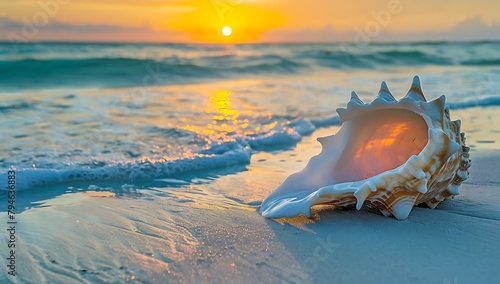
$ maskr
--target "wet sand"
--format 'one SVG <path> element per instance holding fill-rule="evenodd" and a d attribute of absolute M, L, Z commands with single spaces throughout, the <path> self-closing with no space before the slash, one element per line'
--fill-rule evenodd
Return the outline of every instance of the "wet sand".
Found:
<path fill-rule="evenodd" d="M 254 154 L 248 170 L 218 177 L 216 173 L 185 181 L 172 179 L 123 185 L 123 183 L 93 184 L 66 184 L 19 193 L 17 203 L 23 210 L 18 216 L 17 278 L 8 277 L 16 283 L 94 283 L 98 282 L 121 283 L 416 283 L 494 283 L 499 279 L 500 243 L 500 177 L 499 172 L 500 152 L 488 150 L 472 152 L 473 165 L 470 170 L 470 177 L 460 188 L 460 195 L 439 205 L 435 210 L 415 207 L 406 221 L 383 217 L 379 212 L 318 208 L 314 219 L 296 218 L 287 222 L 264 219 L 257 212 L 258 205 L 286 176 L 302 168 L 310 157 L 321 151 L 315 138 L 337 131 L 334 127 L 318 130 L 288 151 L 270 151 Z M 5 279 L 6 269 L 1 269 L 0 278 Z M 0 222 L 6 223 L 6 215 L 3 211 Z"/>

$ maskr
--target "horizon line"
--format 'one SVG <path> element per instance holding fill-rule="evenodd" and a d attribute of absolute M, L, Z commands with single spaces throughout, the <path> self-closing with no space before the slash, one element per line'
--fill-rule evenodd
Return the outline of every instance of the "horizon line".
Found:
<path fill-rule="evenodd" d="M 403 41 L 376 41 L 365 43 L 357 43 L 353 41 L 302 41 L 304 42 L 295 41 L 259 42 L 224 43 L 216 42 L 161 42 L 144 42 L 122 41 L 112 41 L 74 40 L 69 41 L 59 40 L 33 40 L 25 42 L 15 42 L 8 40 L 0 39 L 0 44 L 31 44 L 44 43 L 67 44 L 140 44 L 155 44 L 159 45 L 163 44 L 180 45 L 270 45 L 289 44 L 287 45 L 295 44 L 299 45 L 308 44 L 364 44 L 372 45 L 385 44 L 409 44 L 413 43 L 422 44 L 438 44 L 461 43 L 500 43 L 500 39 L 489 39 L 479 40 L 475 39 L 471 40 L 424 40 L 418 41 L 420 40 L 411 41 L 413 40 Z"/>

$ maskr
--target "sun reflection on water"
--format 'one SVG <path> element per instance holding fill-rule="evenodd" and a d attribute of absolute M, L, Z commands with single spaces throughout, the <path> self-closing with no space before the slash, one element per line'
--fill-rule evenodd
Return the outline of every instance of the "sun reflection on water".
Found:
<path fill-rule="evenodd" d="M 213 95 L 209 97 L 205 109 L 205 113 L 208 115 L 206 124 L 202 125 L 187 124 L 182 129 L 193 132 L 197 134 L 206 136 L 205 140 L 209 144 L 213 143 L 213 141 L 218 141 L 222 142 L 233 141 L 232 136 L 240 134 L 247 135 L 256 135 L 262 128 L 258 126 L 251 128 L 248 117 L 252 116 L 252 111 L 241 111 L 233 108 L 232 106 L 231 97 L 232 93 L 227 90 L 219 90 Z M 246 115 L 242 117 L 242 112 Z"/>

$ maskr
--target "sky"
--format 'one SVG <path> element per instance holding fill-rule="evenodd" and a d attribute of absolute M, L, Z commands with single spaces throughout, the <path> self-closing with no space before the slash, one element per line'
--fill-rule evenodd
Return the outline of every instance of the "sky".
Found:
<path fill-rule="evenodd" d="M 500 1 L 494 0 L 297 0 L 89 0 L 0 0 L 0 40 L 21 41 L 61 41 L 124 42 L 237 43 L 258 42 L 359 42 L 414 41 L 500 40 Z M 224 36 L 221 31 L 224 26 L 231 27 L 232 35 Z"/>

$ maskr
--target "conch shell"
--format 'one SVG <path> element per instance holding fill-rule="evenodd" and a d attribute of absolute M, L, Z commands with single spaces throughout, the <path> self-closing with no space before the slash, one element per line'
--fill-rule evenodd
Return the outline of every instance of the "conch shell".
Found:
<path fill-rule="evenodd" d="M 340 207 L 355 205 L 358 210 L 364 205 L 370 208 L 376 208 L 385 216 L 393 216 L 399 219 L 406 219 L 415 205 L 425 203 L 433 209 L 446 198 L 458 194 L 458 186 L 469 177 L 468 170 L 470 166 L 469 149 L 465 144 L 465 134 L 460 132 L 461 120 L 450 121 L 449 108 L 445 106 L 445 95 L 427 103 L 421 89 L 419 77 L 415 76 L 408 94 L 397 102 L 383 81 L 377 97 L 373 102 L 364 104 L 354 91 L 347 107 L 337 109 L 342 126 L 337 134 L 317 139 L 322 145 L 322 152 L 311 159 L 303 170 L 290 176 L 264 200 L 260 208 L 260 213 L 267 218 L 293 217 L 302 214 L 310 218 L 310 207 L 319 204 L 328 204 Z"/>

